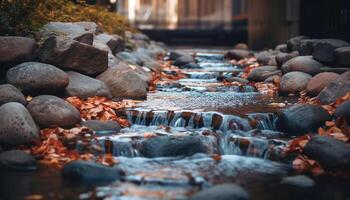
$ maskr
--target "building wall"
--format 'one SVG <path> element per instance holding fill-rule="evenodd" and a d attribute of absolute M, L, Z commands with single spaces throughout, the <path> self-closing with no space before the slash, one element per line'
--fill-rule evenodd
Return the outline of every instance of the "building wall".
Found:
<path fill-rule="evenodd" d="M 278 44 L 283 43 L 291 37 L 295 36 L 299 34 L 299 12 L 300 4 L 299 0 L 248 0 L 248 42 L 251 48 L 260 49 L 266 47 L 273 47 Z"/>

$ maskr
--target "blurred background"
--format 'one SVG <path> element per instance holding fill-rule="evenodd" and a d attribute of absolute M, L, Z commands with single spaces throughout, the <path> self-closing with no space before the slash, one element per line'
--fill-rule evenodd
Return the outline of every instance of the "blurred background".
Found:
<path fill-rule="evenodd" d="M 112 12 L 117 12 L 123 15 L 134 25 L 152 38 L 156 40 L 162 41 L 169 45 L 227 45 L 231 46 L 235 43 L 240 42 L 247 42 L 252 49 L 260 49 L 266 47 L 272 47 L 287 40 L 287 39 L 297 35 L 306 35 L 315 38 L 338 38 L 350 41 L 350 0 L 89 0 L 88 4 L 96 4 L 108 6 Z"/>

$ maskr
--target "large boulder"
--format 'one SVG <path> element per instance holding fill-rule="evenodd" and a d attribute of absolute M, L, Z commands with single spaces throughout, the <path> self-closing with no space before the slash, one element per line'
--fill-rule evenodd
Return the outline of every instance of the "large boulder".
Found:
<path fill-rule="evenodd" d="M 17 102 L 22 104 L 25 105 L 27 104 L 25 96 L 20 92 L 17 88 L 10 84 L 2 84 L 4 85 L 0 85 L 0 106 L 6 103 L 13 102 Z"/>
<path fill-rule="evenodd" d="M 335 51 L 336 63 L 341 66 L 350 67 L 350 47 L 340 47 L 342 48 L 337 48 Z"/>
<path fill-rule="evenodd" d="M 27 62 L 18 65 L 10 69 L 7 73 L 6 78 L 7 82 L 21 89 L 23 93 L 28 94 L 34 95 L 39 94 L 53 94 L 58 93 L 64 91 L 64 88 L 69 84 L 69 80 L 68 76 L 65 72 L 58 68 L 52 65 L 42 63 L 32 62 Z"/>
<path fill-rule="evenodd" d="M 300 43 L 298 51 L 300 56 L 305 56 L 312 55 L 313 53 L 314 48 L 315 44 L 319 41 L 316 39 L 304 39 L 306 40 L 301 40 Z"/>
<path fill-rule="evenodd" d="M 297 57 L 299 55 L 298 52 L 294 51 L 295 52 L 287 53 L 280 53 L 276 55 L 275 59 L 278 67 L 281 68 L 283 64 L 292 59 L 293 58 Z"/>
<path fill-rule="evenodd" d="M 0 36 L 0 68 L 3 68 L 8 69 L 13 66 L 20 63 L 25 62 L 32 61 L 35 59 L 37 47 L 35 40 L 30 38 L 11 36 Z"/>
<path fill-rule="evenodd" d="M 98 76 L 97 79 L 102 81 L 106 84 L 109 89 L 113 98 L 118 98 L 145 99 L 147 96 L 147 88 L 148 90 L 147 78 L 132 68 L 122 67 L 123 65 L 121 64 L 114 68 L 110 68 L 103 73 Z"/>
<path fill-rule="evenodd" d="M 190 156 L 197 153 L 207 153 L 207 150 L 199 137 L 193 136 L 175 137 L 161 136 L 142 141 L 141 146 L 141 152 L 143 156 L 152 158 L 155 157 L 164 157 L 185 156 Z"/>
<path fill-rule="evenodd" d="M 238 185 L 234 184 L 221 184 L 208 189 L 206 189 L 195 194 L 189 199 L 194 200 L 248 200 L 250 199 L 249 195 L 243 188 Z"/>
<path fill-rule="evenodd" d="M 122 171 L 115 167 L 108 167 L 91 161 L 87 161 L 77 160 L 78 161 L 73 161 L 64 165 L 64 166 L 62 170 L 62 174 L 64 178 L 73 180 L 77 181 L 90 182 L 94 183 L 97 182 L 111 182 L 120 179 L 123 174 Z"/>
<path fill-rule="evenodd" d="M 94 32 L 95 34 L 97 30 L 97 26 L 95 23 L 91 22 L 91 23 L 95 24 L 95 28 L 91 25 L 86 24 L 89 22 L 82 23 L 62 22 L 50 22 L 45 25 L 44 25 L 40 31 L 40 34 L 43 39 L 46 39 L 53 36 L 60 36 L 69 37 L 69 38 L 85 44 L 91 45 L 93 44 L 94 36 Z"/>
<path fill-rule="evenodd" d="M 240 59 L 248 58 L 252 56 L 252 53 L 247 50 L 235 49 L 233 50 L 231 50 L 227 52 L 227 53 L 223 56 L 227 59 L 242 60 Z"/>
<path fill-rule="evenodd" d="M 79 111 L 72 105 L 62 99 L 55 96 L 45 95 L 41 95 L 43 96 L 38 96 L 32 99 L 32 100 L 27 107 L 33 118 L 38 125 L 42 128 L 51 128 L 58 127 L 69 128 L 73 127 L 80 122 L 81 119 Z"/>
<path fill-rule="evenodd" d="M 349 100 L 347 101 L 346 101 L 339 105 L 336 109 L 334 115 L 336 118 L 343 117 L 346 121 L 348 126 L 350 126 L 350 100 Z"/>
<path fill-rule="evenodd" d="M 69 77 L 69 83 L 68 85 L 65 89 L 65 94 L 68 96 L 76 96 L 83 99 L 87 99 L 87 98 L 96 96 L 109 97 L 110 99 L 111 95 L 110 92 L 108 88 L 105 84 L 105 83 L 99 80 L 84 75 L 77 72 L 70 71 L 66 73 Z"/>
<path fill-rule="evenodd" d="M 308 74 L 313 75 L 320 73 L 321 69 L 322 66 L 324 66 L 315 60 L 310 56 L 299 56 L 294 58 L 293 58 L 288 61 L 282 65 L 282 72 L 285 73 L 296 71 L 298 71 L 303 72 Z"/>
<path fill-rule="evenodd" d="M 304 148 L 303 153 L 311 159 L 318 161 L 321 165 L 321 166 L 326 168 L 326 169 L 334 171 L 339 171 L 337 170 L 343 171 L 350 172 L 350 145 L 336 139 L 326 136 L 313 136 L 309 141 Z"/>
<path fill-rule="evenodd" d="M 338 78 L 339 76 L 340 75 L 335 73 L 329 72 L 325 72 L 318 74 L 311 79 L 310 80 L 306 88 L 308 95 L 312 96 L 316 96 L 332 81 Z"/>
<path fill-rule="evenodd" d="M 14 102 L 4 104 L 0 108 L 0 144 L 5 146 L 10 145 L 30 144 L 31 142 L 40 140 L 40 135 L 39 130 L 30 114 L 27 110 L 22 104 Z"/>
<path fill-rule="evenodd" d="M 44 43 L 41 47 L 39 51 L 39 56 L 41 60 L 46 63 L 52 64 L 60 68 L 70 70 L 77 71 L 84 74 L 89 75 L 95 75 L 104 72 L 108 67 L 108 52 L 99 49 L 89 45 L 84 44 L 68 38 L 64 37 L 49 37 Z"/>
<path fill-rule="evenodd" d="M 331 117 L 326 110 L 325 110 L 320 106 L 305 104 L 300 104 L 287 108 L 283 110 L 278 113 L 278 117 L 276 123 L 276 125 L 279 131 L 287 132 L 291 135 L 296 136 L 305 135 L 303 134 L 313 133 L 317 131 L 319 127 L 321 127 L 327 121 L 331 119 Z"/>
<path fill-rule="evenodd" d="M 345 73 L 344 73 L 341 75 L 336 79 L 332 81 L 319 93 L 318 98 L 322 104 L 329 104 L 334 102 L 339 98 L 340 98 L 347 94 L 346 93 L 350 91 L 350 71 Z"/>
<path fill-rule="evenodd" d="M 301 42 L 303 40 L 309 39 L 308 37 L 304 36 L 297 36 L 292 38 L 287 41 L 287 51 L 290 52 L 295 51 L 299 51 Z"/>
<path fill-rule="evenodd" d="M 257 82 L 261 82 L 265 80 L 269 77 L 276 75 L 281 75 L 281 71 L 275 66 L 261 66 L 263 67 L 259 67 L 251 71 L 248 77 L 248 80 Z"/>
<path fill-rule="evenodd" d="M 95 36 L 95 37 L 94 43 L 96 41 L 99 41 L 107 45 L 110 49 L 113 55 L 117 55 L 116 54 L 125 50 L 125 42 L 123 38 L 121 36 L 117 35 L 110 35 L 105 33 Z"/>
<path fill-rule="evenodd" d="M 313 56 L 315 60 L 326 63 L 335 63 L 335 51 L 337 48 L 350 46 L 350 45 L 348 42 L 336 39 L 321 39 L 323 40 L 318 40 L 314 45 Z"/>
<path fill-rule="evenodd" d="M 36 170 L 37 168 L 37 163 L 34 157 L 31 155 L 20 150 L 9 150 L 11 151 L 7 151 L 0 153 L 0 168 L 3 168 L 12 170 L 27 171 Z"/>
<path fill-rule="evenodd" d="M 312 77 L 312 76 L 303 72 L 290 72 L 282 76 L 280 84 L 279 92 L 286 94 L 294 94 L 302 91 L 306 89 L 308 83 Z"/>

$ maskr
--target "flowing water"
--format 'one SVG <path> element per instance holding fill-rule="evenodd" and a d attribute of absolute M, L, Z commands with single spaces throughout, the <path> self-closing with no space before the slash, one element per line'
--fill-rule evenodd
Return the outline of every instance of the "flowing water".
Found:
<path fill-rule="evenodd" d="M 92 184 L 72 182 L 62 179 L 57 170 L 43 168 L 37 172 L 15 174 L 3 172 L 0 184 L 0 192 L 4 199 L 21 199 L 28 194 L 42 194 L 47 199 L 123 199 L 127 200 L 150 199 L 188 199 L 190 195 L 202 189 L 226 182 L 237 183 L 244 187 L 250 194 L 253 199 L 261 200 L 270 199 L 345 199 L 350 196 L 346 184 L 339 180 L 321 178 L 316 180 L 316 185 L 310 189 L 282 184 L 281 178 L 295 174 L 290 165 L 291 158 L 284 155 L 282 150 L 290 138 L 284 133 L 277 130 L 276 123 L 278 109 L 267 105 L 273 102 L 294 103 L 296 99 L 270 96 L 260 94 L 253 86 L 226 86 L 217 80 L 223 77 L 234 77 L 242 73 L 243 69 L 225 62 L 221 52 L 202 51 L 196 55 L 200 68 L 182 70 L 188 77 L 171 84 L 157 84 L 157 92 L 148 94 L 147 100 L 139 104 L 138 107 L 126 110 L 125 115 L 132 126 L 121 130 L 119 134 L 112 134 L 98 137 L 98 141 L 103 148 L 106 142 L 112 145 L 112 152 L 118 161 L 118 168 L 122 169 L 126 174 L 124 178 L 111 184 Z"/>

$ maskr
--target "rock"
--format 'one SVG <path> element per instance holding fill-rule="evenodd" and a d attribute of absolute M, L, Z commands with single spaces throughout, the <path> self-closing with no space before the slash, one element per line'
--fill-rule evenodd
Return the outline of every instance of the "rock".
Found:
<path fill-rule="evenodd" d="M 64 89 L 69 83 L 69 77 L 65 72 L 58 68 L 52 65 L 42 63 L 32 62 L 27 62 L 18 65 L 12 68 L 8 71 L 6 76 L 7 82 L 21 89 L 24 94 L 29 94 L 33 95 L 42 94 L 53 94 L 58 93 L 64 91 Z"/>
<path fill-rule="evenodd" d="M 95 35 L 97 35 L 103 33 L 103 31 L 101 27 L 94 22 L 87 21 L 83 21 L 81 22 L 71 22 L 74 24 L 84 27 L 85 30 L 91 32 Z"/>
<path fill-rule="evenodd" d="M 49 22 L 41 28 L 40 33 L 40 34 L 43 39 L 46 39 L 53 36 L 60 36 L 67 37 L 69 38 L 88 45 L 92 45 L 93 44 L 94 36 L 94 31 L 92 30 L 86 29 L 83 25 L 75 23 L 67 22 Z"/>
<path fill-rule="evenodd" d="M 227 52 L 224 56 L 226 59 L 230 59 L 239 60 L 253 56 L 252 55 L 249 51 L 245 50 L 233 49 L 235 50 L 231 50 Z"/>
<path fill-rule="evenodd" d="M 274 75 L 272 76 L 271 76 L 264 80 L 264 82 L 269 83 L 279 84 L 281 80 L 281 76 L 279 75 Z"/>
<path fill-rule="evenodd" d="M 343 47 L 335 49 L 335 52 L 336 62 L 339 66 L 343 66 L 350 67 L 350 47 Z"/>
<path fill-rule="evenodd" d="M 234 49 L 245 50 L 249 50 L 249 48 L 247 44 L 245 43 L 240 43 L 236 44 L 233 48 Z"/>
<path fill-rule="evenodd" d="M 322 104 L 330 104 L 334 102 L 339 98 L 340 98 L 347 94 L 346 93 L 350 91 L 350 71 L 345 73 L 344 73 L 341 75 L 336 79 L 332 81 L 319 93 L 318 98 Z"/>
<path fill-rule="evenodd" d="M 304 36 L 297 36 L 292 38 L 287 41 L 287 51 L 290 52 L 295 51 L 299 51 L 300 45 L 302 40 L 310 39 L 308 37 Z"/>
<path fill-rule="evenodd" d="M 121 98 L 142 99 L 146 99 L 148 86 L 146 77 L 136 71 L 132 69 L 121 68 L 122 64 L 115 68 L 110 68 L 103 73 L 98 76 L 97 79 L 102 81 L 106 84 L 109 89 L 113 98 Z"/>
<path fill-rule="evenodd" d="M 39 52 L 39 56 L 42 62 L 48 63 L 56 66 L 60 68 L 70 70 L 77 71 L 86 75 L 95 75 L 104 72 L 108 67 L 108 52 L 99 49 L 92 46 L 81 43 L 67 38 L 61 37 L 51 37 L 47 39 L 41 47 Z"/>
<path fill-rule="evenodd" d="M 315 185 L 315 181 L 314 181 L 310 178 L 306 176 L 302 175 L 298 175 L 294 176 L 284 177 L 281 182 L 281 184 L 286 184 L 303 188 L 310 188 L 314 186 Z"/>
<path fill-rule="evenodd" d="M 10 84 L 2 84 L 4 85 L 0 85 L 0 106 L 6 103 L 13 102 L 17 102 L 22 104 L 25 105 L 27 104 L 25 96 L 20 92 L 17 88 Z"/>
<path fill-rule="evenodd" d="M 277 66 L 276 57 L 275 55 L 274 55 L 270 57 L 270 59 L 267 64 L 269 66 Z"/>
<path fill-rule="evenodd" d="M 347 101 L 346 101 L 339 105 L 338 106 L 335 111 L 334 117 L 335 116 L 336 118 L 343 117 L 346 121 L 348 126 L 350 126 L 350 100 L 349 100 Z"/>
<path fill-rule="evenodd" d="M 91 161 L 87 161 L 77 160 L 78 161 L 73 161 L 64 165 L 63 169 L 62 170 L 62 174 L 64 178 L 71 179 L 76 181 L 93 182 L 111 182 L 117 180 L 122 176 L 122 172 L 117 168 L 113 167 L 108 167 Z"/>
<path fill-rule="evenodd" d="M 338 78 L 339 76 L 338 74 L 330 72 L 324 72 L 319 74 L 318 74 L 312 78 L 310 80 L 306 88 L 307 93 L 311 96 L 316 96 L 332 81 Z"/>
<path fill-rule="evenodd" d="M 100 35 L 95 36 L 95 41 L 99 41 L 107 45 L 110 49 L 113 55 L 117 55 L 116 54 L 125 50 L 125 42 L 123 38 L 121 36 L 117 35 L 111 35 L 104 33 L 102 34 L 98 34 Z"/>
<path fill-rule="evenodd" d="M 14 145 L 29 144 L 34 141 L 38 141 L 40 138 L 39 130 L 30 114 L 27 110 L 22 104 L 14 102 L 4 104 L 0 108 L 0 145 Z"/>
<path fill-rule="evenodd" d="M 343 142 L 333 138 L 326 136 L 313 136 L 309 141 L 304 148 L 303 153 L 311 159 L 318 161 L 321 165 L 323 167 L 329 170 L 336 171 L 340 170 L 350 172 L 350 145 Z"/>
<path fill-rule="evenodd" d="M 287 53 L 287 44 L 280 44 L 276 46 L 275 49 L 275 50 L 283 53 Z"/>
<path fill-rule="evenodd" d="M 266 51 L 262 51 L 264 52 L 261 52 L 257 54 L 256 55 L 257 60 L 259 64 L 263 65 L 267 65 L 273 56 L 271 52 Z"/>
<path fill-rule="evenodd" d="M 66 95 L 69 96 L 76 96 L 83 99 L 86 99 L 90 97 L 98 96 L 111 98 L 111 95 L 109 90 L 105 83 L 101 81 L 81 74 L 77 72 L 70 71 L 66 73 L 69 77 L 69 83 L 65 90 Z"/>
<path fill-rule="evenodd" d="M 289 72 L 298 71 L 303 72 L 308 74 L 313 75 L 320 73 L 322 65 L 318 62 L 314 60 L 311 56 L 298 56 L 296 57 L 291 59 L 282 65 L 282 71 L 284 74 Z"/>
<path fill-rule="evenodd" d="M 195 59 L 191 56 L 189 55 L 186 55 L 182 56 L 176 59 L 173 63 L 173 65 L 180 67 L 186 65 L 190 63 L 195 63 Z"/>
<path fill-rule="evenodd" d="M 195 194 L 189 199 L 194 200 L 242 200 L 249 200 L 250 198 L 248 194 L 244 189 L 239 186 L 235 184 L 221 184 L 208 189 L 206 189 Z"/>
<path fill-rule="evenodd" d="M 281 93 L 290 94 L 294 94 L 302 91 L 306 89 L 308 83 L 312 77 L 312 76 L 303 72 L 290 72 L 282 76 L 279 90 Z"/>
<path fill-rule="evenodd" d="M 116 55 L 117 57 L 118 58 L 127 63 L 134 65 L 138 65 L 142 66 L 143 65 L 143 61 L 139 57 L 132 53 L 126 52 L 121 52 Z"/>
<path fill-rule="evenodd" d="M 166 157 L 185 156 L 189 156 L 198 153 L 207 153 L 206 147 L 202 143 L 199 137 L 192 136 L 176 137 L 165 136 L 157 137 L 145 140 L 141 143 L 142 148 L 141 152 L 144 157 L 151 157 L 149 158 L 158 157 Z"/>
<path fill-rule="evenodd" d="M 331 118 L 327 111 L 320 106 L 305 104 L 298 104 L 280 111 L 277 118 L 276 125 L 279 131 L 286 132 L 294 136 L 298 136 L 310 133 L 313 133 L 317 131 L 319 127 L 321 127 L 325 122 L 330 120 Z"/>
<path fill-rule="evenodd" d="M 132 33 L 132 39 L 137 40 L 141 40 L 145 41 L 150 42 L 150 40 L 148 36 L 142 33 L 138 32 L 139 33 Z"/>
<path fill-rule="evenodd" d="M 166 54 L 167 51 L 160 45 L 158 44 L 160 43 L 151 43 L 148 47 L 146 51 L 151 58 L 156 59 L 157 59 Z"/>
<path fill-rule="evenodd" d="M 0 68 L 5 68 L 5 71 L 13 66 L 23 62 L 33 61 L 35 59 L 36 55 L 37 46 L 35 40 L 33 39 L 23 37 L 9 36 L 0 36 Z"/>
<path fill-rule="evenodd" d="M 46 95 L 41 95 L 43 96 L 38 96 L 32 99 L 32 101 L 27 105 L 28 110 L 31 114 L 36 123 L 42 128 L 52 128 L 56 127 L 69 128 L 73 127 L 80 122 L 80 114 L 78 110 L 72 105 L 62 99 L 54 96 Z"/>
<path fill-rule="evenodd" d="M 290 53 L 281 53 L 277 54 L 275 58 L 277 66 L 280 68 L 282 67 L 282 65 L 293 58 L 297 57 L 299 55 L 298 52 L 294 52 Z"/>
<path fill-rule="evenodd" d="M 114 134 L 119 132 L 121 130 L 121 126 L 118 123 L 114 121 L 109 121 L 92 120 L 89 120 L 82 122 L 81 125 L 89 128 L 96 132 L 97 135 L 106 135 L 102 133 L 106 132 L 108 134 L 114 133 Z"/>
<path fill-rule="evenodd" d="M 300 56 L 305 56 L 312 55 L 313 53 L 315 43 L 316 43 L 319 41 L 315 39 L 305 39 L 300 42 L 299 50 L 298 51 Z"/>
<path fill-rule="evenodd" d="M 31 170 L 36 170 L 37 168 L 37 163 L 35 159 L 32 155 L 28 154 L 23 151 L 19 150 L 9 150 L 11 151 L 7 151 L 0 153 L 0 168 L 4 168 L 14 170 L 26 170 L 24 171 Z"/>
<path fill-rule="evenodd" d="M 184 52 L 178 51 L 169 51 L 166 56 L 167 60 L 171 60 L 173 61 L 182 56 L 190 56 L 190 55 Z"/>
<path fill-rule="evenodd" d="M 251 71 L 248 77 L 248 80 L 251 81 L 259 82 L 263 81 L 269 77 L 272 76 L 277 75 L 281 75 L 281 71 L 275 66 L 261 66 L 263 67 L 259 67 Z"/>
<path fill-rule="evenodd" d="M 315 60 L 326 63 L 335 63 L 335 51 L 337 48 L 350 46 L 350 44 L 345 41 L 340 40 L 336 39 L 323 39 L 317 41 L 314 46 L 313 56 Z"/>
<path fill-rule="evenodd" d="M 235 77 L 231 77 L 229 78 L 225 78 L 226 81 L 231 82 L 237 82 L 245 84 L 249 83 L 249 80 L 248 80 L 244 78 Z"/>
<path fill-rule="evenodd" d="M 350 67 L 348 68 L 343 68 L 327 67 L 322 67 L 321 70 L 321 72 L 331 72 L 335 73 L 340 74 L 350 71 Z"/>

